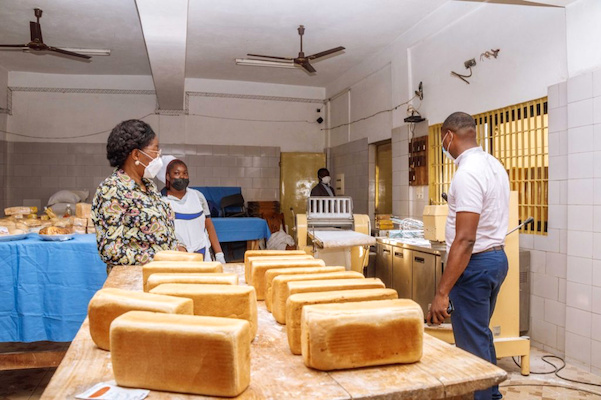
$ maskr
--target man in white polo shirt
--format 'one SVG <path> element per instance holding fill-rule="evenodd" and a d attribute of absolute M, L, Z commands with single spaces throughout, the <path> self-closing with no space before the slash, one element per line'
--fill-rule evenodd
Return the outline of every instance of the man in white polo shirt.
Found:
<path fill-rule="evenodd" d="M 441 132 L 443 152 L 458 165 L 448 193 L 448 215 L 445 232 L 448 257 L 442 277 L 426 319 L 428 323 L 439 324 L 449 316 L 449 301 L 453 304 L 454 310 L 451 317 L 455 342 L 457 346 L 496 365 L 496 355 L 489 325 L 499 290 L 506 276 L 508 268 L 507 258 L 503 248 L 508 225 L 509 199 L 509 183 L 506 170 L 498 160 L 487 153 L 477 144 L 475 122 L 469 114 L 457 112 L 452 114 L 444 121 Z M 486 390 L 476 392 L 474 399 L 502 399 L 497 385 Z"/>

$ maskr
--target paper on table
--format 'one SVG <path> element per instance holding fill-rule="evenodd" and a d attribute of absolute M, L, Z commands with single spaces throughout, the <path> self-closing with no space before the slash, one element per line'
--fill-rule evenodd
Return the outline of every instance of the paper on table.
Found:
<path fill-rule="evenodd" d="M 75 396 L 77 399 L 88 400 L 141 400 L 147 397 L 150 391 L 141 389 L 128 389 L 116 386 L 116 381 L 97 383 L 96 385 L 84 392 Z"/>

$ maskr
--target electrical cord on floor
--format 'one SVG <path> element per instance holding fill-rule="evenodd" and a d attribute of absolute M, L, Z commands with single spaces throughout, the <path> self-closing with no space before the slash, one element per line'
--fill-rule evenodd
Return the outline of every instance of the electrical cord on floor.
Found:
<path fill-rule="evenodd" d="M 511 384 L 499 385 L 500 388 L 511 387 L 533 386 L 534 387 L 554 387 L 563 389 L 570 390 L 578 391 L 595 395 L 601 396 L 601 393 L 585 389 L 572 386 L 568 386 L 552 384 L 542 383 L 538 384 L 532 383 L 525 383 L 523 384 Z"/>
<path fill-rule="evenodd" d="M 566 363 L 561 357 L 553 355 L 545 355 L 541 357 L 541 360 L 555 368 L 551 371 L 542 372 L 534 371 L 530 371 L 530 374 L 538 374 L 542 375 L 549 374 L 553 374 L 559 378 L 569 382 L 593 386 L 597 387 L 601 387 L 601 384 L 592 383 L 573 379 L 569 378 L 559 375 L 559 372 L 566 367 Z M 568 389 L 575 390 L 579 390 L 601 396 L 601 393 L 586 390 L 572 387 L 568 387 L 559 385 L 545 384 L 532 384 L 513 384 L 503 385 L 503 387 L 508 386 L 557 386 Z M 557 359 L 561 361 L 563 365 L 559 367 L 546 359 L 550 358 Z M 521 368 L 521 366 L 516 360 L 513 356 L 512 359 L 517 366 Z"/>

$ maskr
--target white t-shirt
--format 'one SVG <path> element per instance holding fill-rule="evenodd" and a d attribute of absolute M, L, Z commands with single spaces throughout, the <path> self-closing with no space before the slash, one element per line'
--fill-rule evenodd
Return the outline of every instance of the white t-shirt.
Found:
<path fill-rule="evenodd" d="M 508 226 L 509 210 L 509 182 L 506 170 L 498 160 L 478 147 L 474 147 L 463 152 L 455 161 L 458 168 L 451 182 L 448 197 L 448 215 L 446 224 L 445 237 L 448 251 L 455 238 L 456 230 L 456 212 L 470 212 L 480 214 L 476 235 L 476 240 L 472 252 L 477 253 L 488 249 L 492 247 L 504 244 Z"/>
<path fill-rule="evenodd" d="M 208 250 L 210 246 L 210 242 L 205 231 L 205 219 L 210 213 L 207 201 L 202 193 L 194 189 L 186 188 L 186 194 L 180 199 L 171 195 L 167 195 L 166 198 L 176 215 L 175 222 L 175 231 L 178 241 L 184 244 L 189 252 L 194 252 L 206 247 L 205 260 L 210 261 L 210 254 Z"/>

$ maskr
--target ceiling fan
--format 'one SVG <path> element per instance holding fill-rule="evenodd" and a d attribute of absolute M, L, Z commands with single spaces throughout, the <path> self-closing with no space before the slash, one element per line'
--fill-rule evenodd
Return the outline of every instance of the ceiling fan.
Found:
<path fill-rule="evenodd" d="M 309 61 L 314 61 L 346 49 L 341 46 L 311 55 L 305 56 L 303 49 L 303 37 L 305 29 L 303 25 L 298 26 L 298 32 L 300 36 L 300 51 L 297 57 L 293 58 L 263 55 L 253 54 L 247 54 L 252 59 L 236 59 L 236 63 L 239 65 L 250 65 L 275 67 L 292 68 L 299 66 L 309 73 L 315 73 L 316 71 Z"/>
<path fill-rule="evenodd" d="M 92 57 L 83 53 L 88 53 L 94 55 L 110 55 L 110 50 L 100 49 L 71 49 L 59 48 L 47 45 L 43 41 L 40 22 L 39 22 L 43 12 L 41 9 L 35 7 L 34 12 L 37 22 L 30 21 L 30 27 L 31 41 L 26 44 L 0 44 L 0 50 L 21 49 L 25 51 L 34 51 L 39 52 L 46 51 L 53 52 L 84 59 L 89 59 Z"/>

